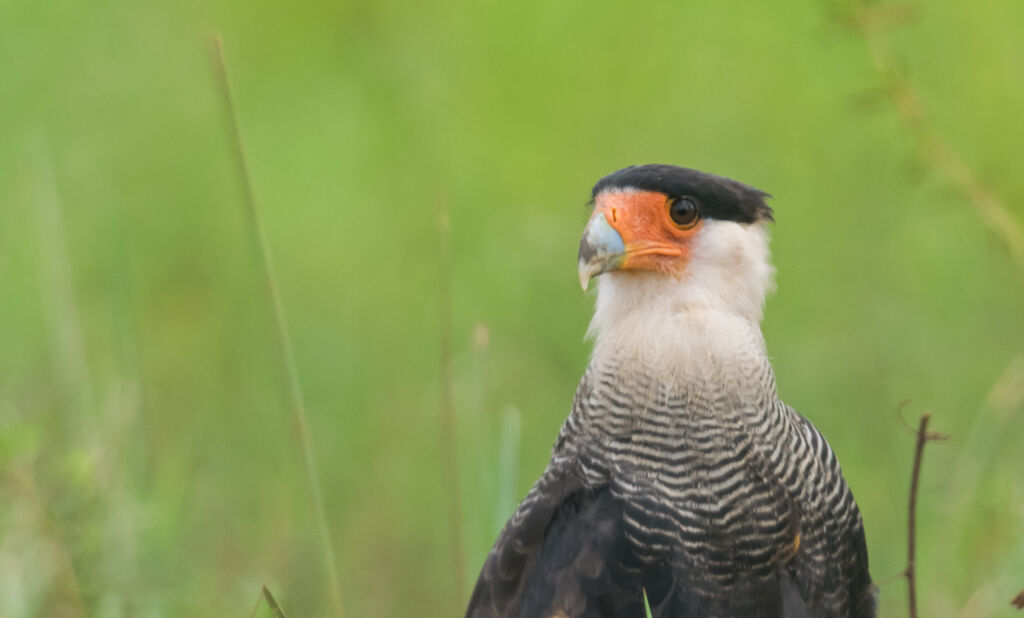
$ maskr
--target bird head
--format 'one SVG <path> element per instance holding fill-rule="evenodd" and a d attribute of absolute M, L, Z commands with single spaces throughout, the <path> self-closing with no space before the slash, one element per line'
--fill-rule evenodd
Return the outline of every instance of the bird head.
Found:
<path fill-rule="evenodd" d="M 690 169 L 667 165 L 641 165 L 622 169 L 599 180 L 593 189 L 593 213 L 584 231 L 579 250 L 578 274 L 584 291 L 592 278 L 604 274 L 622 283 L 643 281 L 658 288 L 657 295 L 673 298 L 676 304 L 701 303 L 733 309 L 759 319 L 764 296 L 771 284 L 772 268 L 768 262 L 767 239 L 763 224 L 772 220 L 772 210 L 765 202 L 767 194 L 738 181 Z"/>

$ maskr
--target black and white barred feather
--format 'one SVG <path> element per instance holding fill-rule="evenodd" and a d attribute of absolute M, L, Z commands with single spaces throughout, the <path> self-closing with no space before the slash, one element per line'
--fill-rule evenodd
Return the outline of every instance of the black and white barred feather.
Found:
<path fill-rule="evenodd" d="M 874 601 L 860 516 L 831 448 L 810 423 L 776 398 L 771 368 L 765 363 L 751 381 L 760 388 L 739 391 L 726 380 L 707 388 L 674 388 L 649 376 L 626 378 L 616 366 L 591 367 L 580 382 L 572 412 L 559 435 L 550 464 L 505 528 L 485 564 L 466 615 L 472 617 L 584 617 L 643 616 L 642 593 L 645 589 L 655 616 L 688 617 L 873 617 Z"/>

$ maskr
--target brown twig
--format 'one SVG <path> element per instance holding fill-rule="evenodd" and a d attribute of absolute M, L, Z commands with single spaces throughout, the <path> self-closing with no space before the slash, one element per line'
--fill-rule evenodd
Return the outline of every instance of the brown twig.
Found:
<path fill-rule="evenodd" d="M 860 34 L 865 41 L 874 66 L 884 82 L 881 91 L 891 102 L 916 143 L 919 150 L 932 165 L 943 174 L 972 206 L 975 212 L 1004 246 L 1018 267 L 1024 272 L 1024 229 L 1001 200 L 986 186 L 982 183 L 952 145 L 928 123 L 922 102 L 900 65 L 884 33 L 887 27 L 906 21 L 913 16 L 913 11 L 899 5 L 886 5 L 870 3 L 865 0 L 855 0 L 847 13 L 841 16 L 841 21 Z"/>
<path fill-rule="evenodd" d="M 1010 603 L 1017 609 L 1024 609 L 1024 590 L 1022 590 Z"/>
<path fill-rule="evenodd" d="M 440 410 L 442 449 L 442 456 L 448 488 L 450 506 L 452 567 L 455 571 L 456 590 L 459 603 L 464 592 L 464 553 L 462 545 L 462 515 L 454 404 L 451 339 L 450 225 L 450 220 L 446 201 L 443 197 L 438 200 L 439 303 L 438 310 L 440 345 Z"/>
<path fill-rule="evenodd" d="M 883 588 L 895 581 L 900 580 L 906 580 L 906 567 L 897 572 L 878 579 L 873 579 L 873 585 L 877 588 Z"/>
<path fill-rule="evenodd" d="M 306 472 L 311 490 L 315 515 L 317 519 L 328 582 L 328 589 L 336 618 L 344 618 L 344 611 L 339 584 L 338 570 L 333 543 L 326 517 L 321 485 L 316 465 L 308 424 L 307 415 L 292 344 L 287 328 L 286 318 L 275 280 L 270 252 L 257 206 L 250 170 L 226 65 L 221 37 L 217 36 L 213 38 L 214 67 L 226 111 L 246 208 L 252 234 L 260 256 L 267 301 L 271 309 L 277 344 L 278 359 L 287 378 L 289 399 L 293 417 L 304 459 Z M 264 589 L 270 599 L 269 592 Z"/>
<path fill-rule="evenodd" d="M 916 522 L 917 500 L 922 460 L 925 445 L 928 441 L 945 440 L 948 436 L 943 434 L 927 432 L 927 427 L 931 414 L 925 414 L 921 417 L 917 433 L 910 491 L 908 515 L 908 541 L 907 566 L 904 574 L 908 582 L 909 614 L 910 618 L 917 618 L 916 579 Z"/>
<path fill-rule="evenodd" d="M 909 434 L 916 436 L 918 436 L 920 432 L 920 428 L 916 429 L 911 426 L 905 419 L 903 415 L 903 411 L 911 402 L 911 400 L 904 400 L 897 405 L 897 416 Z M 951 435 L 933 431 L 928 433 L 926 436 L 927 440 L 932 441 L 940 441 L 948 439 Z"/>

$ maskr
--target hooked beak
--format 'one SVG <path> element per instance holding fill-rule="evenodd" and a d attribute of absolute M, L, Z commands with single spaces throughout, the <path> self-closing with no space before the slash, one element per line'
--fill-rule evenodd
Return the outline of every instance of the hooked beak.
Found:
<path fill-rule="evenodd" d="M 614 270 L 622 266 L 626 256 L 625 244 L 620 233 L 611 226 L 603 211 L 597 210 L 584 229 L 579 251 L 578 273 L 581 286 L 585 292 L 588 288 L 589 280 L 597 275 Z"/>

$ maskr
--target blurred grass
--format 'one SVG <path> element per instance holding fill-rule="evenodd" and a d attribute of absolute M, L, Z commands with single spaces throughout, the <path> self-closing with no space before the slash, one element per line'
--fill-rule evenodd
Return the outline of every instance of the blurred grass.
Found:
<path fill-rule="evenodd" d="M 880 85 L 863 41 L 829 20 L 828 6 L 794 2 L 733 7 L 714 3 L 588 4 L 434 2 L 383 4 L 181 2 L 162 7 L 133 0 L 44 4 L 7 0 L 0 10 L 0 346 L 0 616 L 244 615 L 265 583 L 279 594 L 292 616 L 327 616 L 329 604 L 299 451 L 275 364 L 273 341 L 205 45 L 220 30 L 229 48 L 240 115 L 294 342 L 350 616 L 454 615 L 466 599 L 455 597 L 439 432 L 436 195 L 447 195 L 451 219 L 452 363 L 468 582 L 473 577 L 510 506 L 508 494 L 520 496 L 541 471 L 588 355 L 582 339 L 592 304 L 575 285 L 575 253 L 590 185 L 598 176 L 632 162 L 673 162 L 734 176 L 775 194 L 778 292 L 770 301 L 764 325 L 782 396 L 828 435 L 862 507 L 877 580 L 903 569 L 905 508 L 913 439 L 901 430 L 894 410 L 906 398 L 952 439 L 929 447 L 919 502 L 919 589 L 922 616 L 1007 616 L 1024 579 L 1024 420 L 1019 361 L 1024 350 L 1024 288 L 1012 261 L 948 180 L 927 165 L 889 104 L 862 96 Z M 886 34 L 935 128 L 1021 221 L 1024 191 L 1019 142 L 1024 130 L 1024 6 L 995 0 L 943 1 L 919 5 L 915 20 Z M 882 589 L 883 616 L 904 613 L 904 586 L 895 581 Z"/>
<path fill-rule="evenodd" d="M 287 320 L 276 282 L 273 263 L 256 198 L 243 137 L 239 122 L 221 37 L 217 35 L 212 38 L 212 64 L 222 96 L 226 119 L 234 147 L 235 160 L 252 241 L 258 254 L 266 293 L 267 307 L 272 316 L 280 370 L 286 380 L 293 423 L 298 437 L 310 490 L 323 558 L 323 565 L 326 576 L 326 586 L 330 594 L 332 614 L 337 618 L 345 618 L 333 540 L 324 506 L 323 491 L 310 435 L 308 418 L 292 341 L 287 324 Z M 262 590 L 268 603 L 277 613 L 279 608 L 271 593 L 264 585 Z"/>

